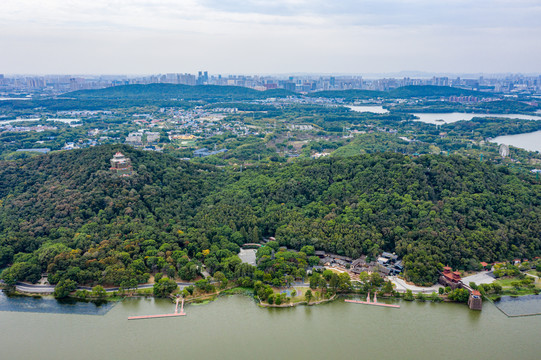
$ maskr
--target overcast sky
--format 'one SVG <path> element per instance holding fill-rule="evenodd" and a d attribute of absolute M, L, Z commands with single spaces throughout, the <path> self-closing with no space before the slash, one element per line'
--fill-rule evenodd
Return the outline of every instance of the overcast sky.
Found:
<path fill-rule="evenodd" d="M 208 71 L 212 73 L 284 73 L 303 72 L 326 73 L 376 73 L 412 70 L 431 72 L 510 72 L 541 73 L 541 0 L 247 0 L 0 0 L 0 73 L 133 74 Z"/>

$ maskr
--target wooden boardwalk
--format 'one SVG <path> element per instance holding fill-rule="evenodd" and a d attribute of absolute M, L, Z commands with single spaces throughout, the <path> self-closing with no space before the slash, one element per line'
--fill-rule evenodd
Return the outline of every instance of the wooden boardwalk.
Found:
<path fill-rule="evenodd" d="M 184 304 L 184 298 L 182 298 L 182 303 L 180 311 L 180 313 L 178 308 L 179 302 L 179 298 L 177 298 L 176 303 L 175 313 L 169 314 L 148 315 L 138 316 L 128 317 L 128 320 L 149 319 L 158 318 L 171 317 L 186 316 L 186 313 L 185 313 L 183 308 Z"/>
<path fill-rule="evenodd" d="M 370 305 L 377 306 L 393 308 L 400 308 L 400 305 L 388 304 L 383 303 L 379 303 L 378 304 L 376 295 L 374 295 L 374 301 L 372 302 L 370 302 L 370 293 L 368 293 L 367 299 L 366 301 L 354 300 L 345 300 L 345 302 L 353 303 Z"/>

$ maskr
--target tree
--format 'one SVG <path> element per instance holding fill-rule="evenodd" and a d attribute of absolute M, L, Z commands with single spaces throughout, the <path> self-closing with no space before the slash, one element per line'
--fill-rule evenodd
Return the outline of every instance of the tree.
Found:
<path fill-rule="evenodd" d="M 391 281 L 386 281 L 383 288 L 383 293 L 387 294 L 391 294 L 393 291 L 393 286 Z"/>
<path fill-rule="evenodd" d="M 467 302 L 469 298 L 469 293 L 466 289 L 458 288 L 449 292 L 448 297 L 450 300 L 458 302 Z"/>
<path fill-rule="evenodd" d="M 176 282 L 166 277 L 162 277 L 157 283 L 154 283 L 153 290 L 154 295 L 157 297 L 166 297 L 178 288 L 178 286 Z"/>
<path fill-rule="evenodd" d="M 228 281 L 225 275 L 221 271 L 217 271 L 214 275 L 214 279 L 219 282 L 220 282 L 220 288 L 223 289 L 226 287 L 227 287 Z"/>
<path fill-rule="evenodd" d="M 97 285 L 92 288 L 92 294 L 91 292 L 92 297 L 99 298 L 105 298 L 107 294 L 106 293 L 105 289 L 100 285 Z"/>
<path fill-rule="evenodd" d="M 311 289 L 315 289 L 318 288 L 320 277 L 321 279 L 321 275 L 317 273 L 313 273 L 311 277 L 310 278 L 310 287 Z"/>
<path fill-rule="evenodd" d="M 315 256 L 309 256 L 308 259 L 308 264 L 311 266 L 316 266 L 318 265 L 320 261 L 319 257 Z"/>
<path fill-rule="evenodd" d="M 8 286 L 15 286 L 17 281 L 17 280 L 12 274 L 11 269 L 8 268 L 3 271 L 0 277 Z"/>
<path fill-rule="evenodd" d="M 309 288 L 305 293 L 305 298 L 308 304 L 310 303 L 310 302 L 313 297 L 312 291 Z"/>
<path fill-rule="evenodd" d="M 193 295 L 195 289 L 194 286 L 190 285 L 186 287 L 185 286 L 185 290 L 189 292 L 190 295 Z"/>
<path fill-rule="evenodd" d="M 384 281 L 380 274 L 377 272 L 372 272 L 371 276 L 370 274 L 370 279 L 371 285 L 375 287 L 379 287 Z"/>
<path fill-rule="evenodd" d="M 337 290 L 340 284 L 340 279 L 338 275 L 339 274 L 333 273 L 332 274 L 331 278 L 330 276 L 329 287 L 332 288 L 334 292 L 335 291 Z"/>
<path fill-rule="evenodd" d="M 359 274 L 359 279 L 362 283 L 366 283 L 370 278 L 370 275 L 365 271 L 364 271 Z"/>
<path fill-rule="evenodd" d="M 8 246 L 0 246 L 0 269 L 7 265 L 12 261 L 14 253 L 12 247 Z"/>
<path fill-rule="evenodd" d="M 327 269 L 323 271 L 323 274 L 322 274 L 326 281 L 330 281 L 333 275 L 334 274 L 332 270 L 328 269 Z"/>
<path fill-rule="evenodd" d="M 307 256 L 311 256 L 315 254 L 315 250 L 314 246 L 308 245 L 306 245 L 302 247 L 300 251 L 305 253 Z"/>
<path fill-rule="evenodd" d="M 195 282 L 195 288 L 203 292 L 213 292 L 215 289 L 213 285 L 206 279 L 202 279 Z"/>
<path fill-rule="evenodd" d="M 123 280 L 120 285 L 122 289 L 128 290 L 131 289 L 135 289 L 139 286 L 138 285 L 137 279 L 131 277 L 127 279 L 125 279 Z"/>
<path fill-rule="evenodd" d="M 439 295 L 443 295 L 445 291 L 443 287 L 440 287 L 438 290 Z"/>
<path fill-rule="evenodd" d="M 412 291 L 409 289 L 407 289 L 405 294 L 404 296 L 404 300 L 409 301 L 413 301 L 414 299 L 414 297 Z"/>
<path fill-rule="evenodd" d="M 53 294 L 55 298 L 64 298 L 68 297 L 71 292 L 75 291 L 77 287 L 77 283 L 74 281 L 69 279 L 65 279 L 65 280 L 58 281 L 60 282 L 55 286 L 54 292 Z"/>

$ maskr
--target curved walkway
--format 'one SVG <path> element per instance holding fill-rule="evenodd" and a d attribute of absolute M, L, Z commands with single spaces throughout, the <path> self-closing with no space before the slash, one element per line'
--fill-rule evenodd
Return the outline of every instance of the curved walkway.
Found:
<path fill-rule="evenodd" d="M 395 286 L 396 291 L 401 292 L 405 292 L 410 289 L 414 293 L 427 293 L 438 292 L 439 288 L 443 287 L 442 285 L 436 284 L 430 287 L 422 287 L 408 284 L 403 280 L 395 276 L 389 276 L 388 278 Z"/>
<path fill-rule="evenodd" d="M 51 285 L 46 285 L 30 284 L 21 282 L 17 282 L 16 286 L 16 290 L 20 292 L 32 293 L 49 294 L 54 292 L 55 286 Z M 194 285 L 194 283 L 188 282 L 177 282 L 177 285 L 182 289 L 187 286 Z M 153 284 L 141 284 L 137 286 L 137 289 L 146 289 L 153 288 Z M 112 287 L 110 288 L 105 288 L 105 292 L 113 292 L 121 290 L 119 287 Z M 79 286 L 78 285 L 77 290 L 84 290 L 91 291 L 93 287 Z"/>

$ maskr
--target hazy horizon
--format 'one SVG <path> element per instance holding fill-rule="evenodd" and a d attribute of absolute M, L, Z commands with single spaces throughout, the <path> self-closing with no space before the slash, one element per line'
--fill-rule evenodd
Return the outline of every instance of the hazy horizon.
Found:
<path fill-rule="evenodd" d="M 276 0 L 272 2 L 257 0 L 185 0 L 180 3 L 173 0 L 95 0 L 91 2 L 82 0 L 4 0 L 0 16 L 2 56 L 0 60 L 0 74 L 146 74 L 208 71 L 215 74 L 379 74 L 407 72 L 402 69 L 415 69 L 410 72 L 489 74 L 540 73 L 541 47 L 536 46 L 541 36 L 541 2 L 537 0 L 430 1 L 426 0 L 347 0 L 336 2 L 317 0 Z"/>

